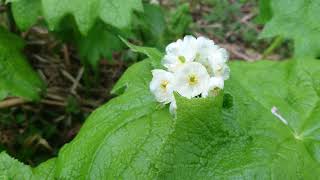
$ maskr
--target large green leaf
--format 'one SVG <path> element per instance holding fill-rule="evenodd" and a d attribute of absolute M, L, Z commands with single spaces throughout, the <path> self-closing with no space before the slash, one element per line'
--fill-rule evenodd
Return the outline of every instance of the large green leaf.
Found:
<path fill-rule="evenodd" d="M 121 50 L 123 45 L 117 36 L 121 30 L 128 29 L 132 18 L 133 11 L 143 11 L 142 0 L 90 0 L 90 1 L 74 0 L 6 0 L 7 3 L 12 3 L 12 13 L 16 23 L 21 30 L 26 30 L 36 23 L 40 16 L 43 16 L 51 29 L 65 41 L 70 41 L 78 48 L 80 56 L 85 65 L 90 65 L 96 71 L 101 58 L 112 59 L 112 52 Z"/>
<path fill-rule="evenodd" d="M 32 169 L 28 166 L 27 166 L 12 158 L 4 152 L 1 152 L 0 155 L 0 179 L 30 179 L 32 175 Z"/>
<path fill-rule="evenodd" d="M 96 111 L 87 121 L 80 133 L 74 141 L 64 147 L 58 156 L 56 178 L 63 178 L 150 178 L 172 179 L 227 178 L 294 179 L 315 179 L 320 175 L 319 142 L 319 123 L 318 118 L 320 114 L 319 97 L 320 82 L 318 79 L 320 71 L 320 62 L 313 60 L 293 60 L 280 63 L 263 61 L 252 64 L 241 62 L 231 63 L 232 77 L 227 83 L 225 92 L 231 97 L 232 105 L 224 109 L 221 115 L 221 99 L 201 99 L 187 100 L 177 97 L 178 106 L 177 119 L 173 118 L 168 112 L 168 107 L 160 108 L 154 100 L 148 89 L 148 84 L 151 78 L 150 71 L 152 67 L 149 63 L 145 61 L 133 66 L 134 71 L 129 72 L 122 77 L 126 82 L 119 80 L 120 84 L 128 87 L 124 93 Z M 281 115 L 289 122 L 288 126 L 284 124 L 271 113 L 272 106 L 277 106 Z"/>
<path fill-rule="evenodd" d="M 320 83 L 319 79 L 320 71 L 320 62 L 316 60 L 303 59 L 280 62 L 275 62 L 263 61 L 250 64 L 238 62 L 231 63 L 232 77 L 227 83 L 225 92 L 233 95 L 233 107 L 228 109 L 224 109 L 224 116 L 225 120 L 245 131 L 251 139 L 249 146 L 245 148 L 246 151 L 245 156 L 250 157 L 251 163 L 243 163 L 240 170 L 229 171 L 228 176 L 232 175 L 246 177 L 259 177 L 263 179 L 318 179 L 320 171 L 320 163 L 319 159 L 320 145 L 319 137 L 320 133 L 320 125 L 319 121 L 320 113 Z M 271 113 L 271 107 L 277 107 L 280 115 L 287 120 L 288 126 L 283 123 Z"/>
<path fill-rule="evenodd" d="M 17 160 L 12 158 L 7 154 L 5 152 L 1 152 L 0 155 L 0 179 L 17 179 L 21 180 L 30 179 L 36 180 L 49 179 L 54 179 L 55 166 L 55 159 L 52 159 L 42 164 L 38 167 L 34 169 L 32 169 L 28 166 L 21 163 Z"/>
<path fill-rule="evenodd" d="M 95 25 L 89 32 L 87 36 L 81 36 L 77 39 L 73 41 L 75 41 L 81 57 L 82 60 L 86 62 L 94 68 L 94 70 L 97 70 L 101 58 L 106 58 L 110 60 L 113 58 L 113 52 L 116 52 L 121 50 L 125 47 L 124 46 L 120 39 L 117 37 L 116 33 L 102 25 L 100 22 L 99 24 Z"/>
<path fill-rule="evenodd" d="M 60 21 L 67 15 L 72 15 L 77 23 L 79 29 L 82 34 L 87 34 L 89 30 L 93 27 L 97 20 L 101 20 L 105 23 L 118 28 L 123 28 L 129 25 L 131 20 L 132 10 L 143 11 L 141 0 L 91 0 L 87 1 L 79 0 L 14 0 L 7 0 L 7 2 L 12 2 L 13 6 L 13 13 L 16 21 L 20 28 L 25 29 L 33 24 L 36 19 L 37 15 L 43 14 L 47 22 L 52 30 L 56 29 L 59 25 Z"/>
<path fill-rule="evenodd" d="M 8 32 L 0 27 L 0 100 L 8 96 L 17 96 L 22 97 L 28 100 L 36 100 L 40 99 L 39 93 L 44 89 L 44 85 L 42 81 L 37 74 L 33 70 L 27 62 L 21 52 L 24 46 L 24 42 L 18 37 Z"/>
<path fill-rule="evenodd" d="M 264 24 L 270 20 L 272 16 L 272 11 L 270 5 L 271 7 L 270 2 L 272 0 L 260 0 L 259 3 L 259 14 L 255 19 L 256 22 L 260 24 Z"/>
<path fill-rule="evenodd" d="M 176 118 L 170 115 L 167 106 L 163 107 L 156 102 L 148 87 L 151 79 L 152 59 L 148 59 L 131 66 L 117 84 L 114 91 L 120 95 L 95 111 L 88 119 L 75 139 L 63 147 L 56 160 L 52 161 L 50 168 L 54 168 L 54 178 L 59 179 L 317 179 L 320 175 L 320 120 L 320 61 L 308 59 L 290 60 L 281 62 L 263 61 L 253 63 L 241 62 L 230 62 L 232 77 L 226 82 L 223 101 L 222 94 L 216 98 L 196 99 L 189 100 L 176 96 L 178 108 Z M 278 113 L 288 122 L 288 126 L 270 112 L 273 106 L 278 107 Z"/>
<path fill-rule="evenodd" d="M 39 17 L 42 13 L 41 8 L 41 0 L 15 0 L 17 1 L 10 0 L 12 1 L 7 0 L 7 2 L 12 2 L 12 8 L 13 16 L 15 20 L 16 23 L 20 29 L 25 31 L 29 28 L 36 23 Z"/>
<path fill-rule="evenodd" d="M 267 23 L 260 37 L 271 37 L 280 35 L 281 36 L 292 39 L 294 40 L 295 48 L 295 56 L 308 56 L 315 57 L 320 56 L 320 25 L 318 17 L 319 17 L 320 1 L 316 0 L 271 0 L 272 13 L 272 17 L 271 21 Z"/>
<path fill-rule="evenodd" d="M 144 44 L 144 45 L 153 46 L 159 48 L 163 48 L 168 44 L 167 40 L 173 41 L 172 40 L 172 35 L 169 35 L 168 28 L 168 24 L 165 17 L 171 15 L 165 15 L 165 12 L 168 12 L 163 10 L 161 5 L 150 4 L 144 3 L 144 12 L 140 13 L 136 13 L 136 16 L 134 16 L 132 26 L 133 24 L 132 28 L 133 34 L 129 37 L 132 39 L 137 39 L 141 40 Z"/>

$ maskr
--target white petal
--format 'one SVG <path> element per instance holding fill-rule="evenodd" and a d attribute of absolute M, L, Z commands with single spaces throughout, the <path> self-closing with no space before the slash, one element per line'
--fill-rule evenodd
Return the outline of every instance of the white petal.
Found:
<path fill-rule="evenodd" d="M 212 77 L 212 79 L 211 77 L 209 81 L 209 85 L 207 89 L 207 90 L 202 93 L 202 97 L 213 96 L 215 96 L 217 92 L 214 91 L 218 88 L 219 89 L 223 89 L 224 87 L 224 79 L 221 77 Z"/>
<path fill-rule="evenodd" d="M 168 55 L 165 55 L 162 61 L 163 66 L 167 68 L 169 72 L 174 72 L 181 67 L 184 63 L 182 63 L 179 59 L 179 57 L 171 54 L 166 54 Z"/>
<path fill-rule="evenodd" d="M 219 89 L 223 89 L 224 87 L 224 79 L 220 77 L 212 77 L 211 79 L 210 77 L 209 86 L 211 86 L 213 88 L 218 87 Z"/>
<path fill-rule="evenodd" d="M 196 38 L 194 36 L 190 35 L 186 35 L 183 40 L 184 43 L 192 44 L 196 42 Z"/>
<path fill-rule="evenodd" d="M 229 57 L 229 55 L 227 51 L 223 48 L 217 48 L 216 50 L 212 51 L 211 52 L 208 56 L 209 60 L 210 61 L 214 63 L 226 63 L 228 61 Z"/>
<path fill-rule="evenodd" d="M 152 73 L 153 77 L 151 81 L 149 86 L 150 90 L 154 95 L 157 101 L 165 104 L 170 102 L 172 101 L 174 97 L 173 96 L 173 74 L 164 70 L 160 69 L 154 69 L 156 70 L 152 70 Z M 164 83 L 165 81 L 166 85 L 164 89 L 162 82 L 163 83 Z"/>
<path fill-rule="evenodd" d="M 229 79 L 230 75 L 230 69 L 228 65 L 225 65 L 224 67 L 223 74 L 224 75 L 222 75 L 224 80 L 225 80 Z"/>
<path fill-rule="evenodd" d="M 164 75 L 167 73 L 170 73 L 162 69 L 155 69 L 151 71 L 153 76 L 157 76 L 156 77 Z"/>
<path fill-rule="evenodd" d="M 210 68 L 210 64 L 208 59 L 211 53 L 217 51 L 218 47 L 218 46 L 215 45 L 213 41 L 207 38 L 203 37 L 199 37 L 198 39 L 197 37 L 197 48 L 196 46 L 197 51 L 195 61 L 200 63 L 205 66 L 209 74 L 212 74 L 212 68 Z"/>
<path fill-rule="evenodd" d="M 170 104 L 169 109 L 170 113 L 175 116 L 176 115 L 176 111 L 177 107 L 176 102 L 174 99 Z"/>
<path fill-rule="evenodd" d="M 209 80 L 209 75 L 206 69 L 202 64 L 195 62 L 191 62 L 186 64 L 174 73 L 174 90 L 178 92 L 181 96 L 183 96 L 187 98 L 191 98 L 199 95 L 205 90 Z M 196 84 L 190 84 L 190 76 L 195 76 L 196 80 Z"/>
<path fill-rule="evenodd" d="M 198 48 L 206 48 L 215 46 L 214 42 L 211 40 L 207 38 L 203 37 L 198 37 L 197 40 L 197 44 Z"/>
<path fill-rule="evenodd" d="M 166 48 L 166 53 L 171 54 L 169 53 L 174 54 L 178 53 L 180 46 L 181 48 L 182 40 L 180 39 L 175 42 L 169 44 Z"/>
<path fill-rule="evenodd" d="M 185 63 L 194 61 L 197 51 L 196 45 L 197 40 L 195 37 L 188 35 L 189 36 L 185 36 L 183 40 L 179 40 L 173 43 L 169 44 L 166 48 L 166 54 L 164 57 L 162 62 L 165 67 L 169 69 L 168 70 L 173 72 L 177 70 L 181 65 Z M 182 57 L 183 61 L 180 61 Z"/>

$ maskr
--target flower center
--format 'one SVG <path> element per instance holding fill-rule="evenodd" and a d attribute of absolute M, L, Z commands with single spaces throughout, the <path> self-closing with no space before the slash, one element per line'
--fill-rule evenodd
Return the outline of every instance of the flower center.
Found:
<path fill-rule="evenodd" d="M 217 96 L 219 94 L 220 88 L 216 87 L 214 87 L 211 91 L 212 95 Z"/>
<path fill-rule="evenodd" d="M 178 56 L 178 61 L 179 59 L 180 63 L 185 63 L 186 61 L 185 57 L 183 56 Z"/>
<path fill-rule="evenodd" d="M 195 59 L 198 61 L 199 61 L 201 57 L 200 53 L 196 53 L 196 55 Z"/>
<path fill-rule="evenodd" d="M 218 76 L 222 75 L 223 71 L 223 67 L 221 65 L 217 65 L 214 69 L 214 74 Z"/>
<path fill-rule="evenodd" d="M 190 74 L 188 79 L 189 85 L 194 85 L 198 83 L 198 79 L 196 75 L 192 74 L 191 76 Z"/>
<path fill-rule="evenodd" d="M 164 90 L 166 90 L 169 83 L 167 80 L 162 80 L 161 84 L 160 82 L 160 87 Z"/>

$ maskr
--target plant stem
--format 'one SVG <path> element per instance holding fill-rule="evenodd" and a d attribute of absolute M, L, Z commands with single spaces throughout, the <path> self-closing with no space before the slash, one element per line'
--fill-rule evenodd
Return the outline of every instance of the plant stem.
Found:
<path fill-rule="evenodd" d="M 269 55 L 277 48 L 282 44 L 284 40 L 282 36 L 277 36 L 273 41 L 269 47 L 263 52 L 263 57 L 262 55 L 263 60 L 265 58 Z"/>
<path fill-rule="evenodd" d="M 16 33 L 18 32 L 16 26 L 15 27 L 15 22 L 13 16 L 11 7 L 11 3 L 8 3 L 7 6 L 6 11 L 7 15 L 8 27 L 10 31 Z"/>
<path fill-rule="evenodd" d="M 7 99 L 5 100 L 0 102 L 0 109 L 7 108 L 14 106 L 20 105 L 25 103 L 28 102 L 20 98 L 9 98 L 11 99 Z"/>

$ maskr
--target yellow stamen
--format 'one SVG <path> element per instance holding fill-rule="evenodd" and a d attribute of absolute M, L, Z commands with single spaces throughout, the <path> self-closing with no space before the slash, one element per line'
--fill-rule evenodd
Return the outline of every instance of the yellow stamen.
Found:
<path fill-rule="evenodd" d="M 196 57 L 195 58 L 196 60 L 200 60 L 200 55 L 201 57 L 200 53 L 196 53 Z"/>
<path fill-rule="evenodd" d="M 219 94 L 220 88 L 216 87 L 214 87 L 211 91 L 211 92 L 213 96 L 217 96 Z"/>
<path fill-rule="evenodd" d="M 189 85 L 194 85 L 198 83 L 198 79 L 197 79 L 196 75 L 192 74 L 191 76 L 190 74 L 188 81 L 189 81 Z"/>
<path fill-rule="evenodd" d="M 160 87 L 165 90 L 166 90 L 169 83 L 167 80 L 163 80 L 160 84 Z"/>
<path fill-rule="evenodd" d="M 183 56 L 178 56 L 178 60 L 182 63 L 185 63 L 186 61 L 185 57 Z"/>

